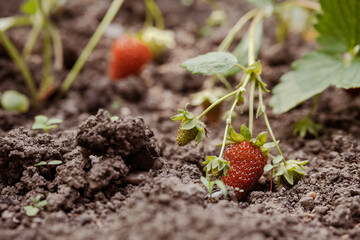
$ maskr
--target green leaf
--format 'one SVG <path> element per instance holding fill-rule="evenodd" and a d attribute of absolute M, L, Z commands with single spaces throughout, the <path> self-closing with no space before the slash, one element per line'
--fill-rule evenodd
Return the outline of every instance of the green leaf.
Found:
<path fill-rule="evenodd" d="M 191 72 L 194 74 L 200 73 L 204 75 L 213 75 L 215 74 L 224 72 L 228 70 L 232 67 L 237 63 L 237 58 L 230 53 L 224 52 L 211 52 L 204 55 L 201 55 L 194 58 L 188 60 L 182 63 L 181 66 L 182 67 Z"/>
<path fill-rule="evenodd" d="M 334 52 L 344 52 L 353 49 L 356 45 L 360 44 L 360 17 L 359 13 L 360 7 L 360 1 L 356 0 L 320 0 L 321 7 L 323 12 L 322 14 L 318 15 L 318 23 L 314 26 L 321 36 L 317 39 L 319 43 L 325 51 Z"/>
<path fill-rule="evenodd" d="M 39 162 L 33 165 L 36 166 L 41 166 L 46 165 L 46 161 L 41 161 Z"/>
<path fill-rule="evenodd" d="M 252 137 L 252 135 L 249 129 L 246 125 L 247 124 L 243 124 L 242 123 L 241 128 L 240 132 L 241 134 L 245 139 L 246 141 L 250 141 Z"/>
<path fill-rule="evenodd" d="M 39 202 L 34 204 L 35 207 L 38 208 L 47 206 L 48 204 L 47 200 L 43 200 Z"/>
<path fill-rule="evenodd" d="M 49 161 L 48 164 L 49 165 L 58 165 L 62 163 L 62 161 L 60 160 L 51 160 L 53 161 Z"/>
<path fill-rule="evenodd" d="M 240 65 L 248 66 L 248 55 L 249 39 L 249 35 L 247 32 L 240 42 L 235 48 L 232 53 L 237 59 Z M 257 25 L 257 26 L 255 30 L 255 58 L 257 58 L 262 43 L 263 35 L 263 26 L 262 22 Z M 224 76 L 233 76 L 237 73 L 242 70 L 242 69 L 236 66 L 235 66 L 231 68 L 231 69 L 224 73 Z"/>
<path fill-rule="evenodd" d="M 39 211 L 39 209 L 35 207 L 31 206 L 25 206 L 24 209 L 27 216 L 31 217 L 36 216 Z"/>
<path fill-rule="evenodd" d="M 47 122 L 48 125 L 59 124 L 63 122 L 63 120 L 61 119 L 51 118 L 53 119 L 49 119 Z M 117 118 L 116 120 L 119 118 L 116 116 L 114 116 L 109 119 Z"/>
<path fill-rule="evenodd" d="M 355 58 L 351 64 L 346 68 L 343 61 L 340 56 L 327 54 L 322 52 L 311 52 L 306 54 L 299 60 L 292 64 L 293 71 L 287 73 L 281 77 L 280 82 L 273 90 L 273 95 L 270 101 L 270 104 L 273 108 L 273 112 L 277 114 L 283 113 L 298 105 L 300 103 L 320 93 L 330 86 L 333 85 L 339 88 L 349 88 L 360 87 L 360 58 Z"/>
<path fill-rule="evenodd" d="M 26 96 L 16 91 L 11 90 L 4 92 L 1 96 L 1 104 L 4 109 L 15 112 L 27 112 L 30 106 L 29 101 Z"/>
<path fill-rule="evenodd" d="M 183 114 L 181 113 L 179 114 L 178 114 L 170 118 L 174 121 L 179 121 L 185 118 Z"/>
<path fill-rule="evenodd" d="M 221 180 L 218 179 L 214 181 L 215 183 L 220 189 L 223 193 L 225 199 L 227 199 L 227 189 L 225 185 Z"/>
<path fill-rule="evenodd" d="M 29 0 L 25 1 L 25 2 L 21 4 L 21 12 L 22 12 L 26 14 L 32 15 L 36 13 L 37 9 L 36 0 Z"/>

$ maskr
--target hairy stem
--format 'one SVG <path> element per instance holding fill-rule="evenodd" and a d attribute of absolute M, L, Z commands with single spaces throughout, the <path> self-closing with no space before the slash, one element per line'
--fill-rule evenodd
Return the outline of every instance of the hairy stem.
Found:
<path fill-rule="evenodd" d="M 280 148 L 277 142 L 277 140 L 273 132 L 267 116 L 265 109 L 261 108 L 262 110 L 261 109 L 264 119 L 265 123 L 270 135 L 273 142 L 274 143 L 277 150 L 279 154 L 279 155 L 283 156 L 281 149 Z M 260 85 L 258 83 L 259 99 L 259 106 L 264 106 L 262 94 L 262 90 Z M 286 166 L 286 162 L 284 157 L 283 157 L 283 161 L 285 166 Z"/>
<path fill-rule="evenodd" d="M 148 12 L 150 12 L 152 16 L 155 20 L 156 27 L 160 29 L 164 29 L 165 27 L 165 25 L 162 13 L 160 9 L 154 0 L 145 0 L 145 4 Z"/>
<path fill-rule="evenodd" d="M 200 120 L 203 116 L 204 116 L 213 108 L 217 105 L 221 103 L 223 101 L 230 97 L 235 95 L 236 93 L 237 95 L 238 90 L 236 90 L 228 94 L 217 100 L 217 101 L 212 104 L 200 114 L 200 115 L 196 118 Z"/>
<path fill-rule="evenodd" d="M 219 156 L 221 159 L 223 156 L 223 154 L 225 149 L 225 145 L 228 134 L 228 130 L 231 125 L 232 112 L 233 112 L 237 104 L 239 99 L 238 95 L 245 89 L 250 79 L 250 75 L 248 74 L 246 74 L 245 80 L 241 86 L 234 92 L 236 92 L 236 96 L 231 108 L 229 111 L 229 114 L 226 120 L 226 126 L 225 128 L 223 140 L 221 150 Z"/>
<path fill-rule="evenodd" d="M 254 79 L 253 78 L 251 84 L 250 88 L 249 105 L 249 129 L 251 133 L 253 133 L 253 129 L 254 113 L 254 98 L 255 90 L 256 80 Z"/>
<path fill-rule="evenodd" d="M 73 83 L 88 58 L 99 41 L 100 40 L 109 24 L 110 24 L 120 8 L 124 0 L 114 0 L 108 9 L 106 14 L 88 43 L 77 60 L 70 72 L 67 76 L 62 85 L 60 94 L 65 94 L 69 89 Z"/>
<path fill-rule="evenodd" d="M 54 65 L 57 70 L 61 70 L 63 67 L 63 49 L 60 31 L 59 30 L 56 25 L 49 21 L 49 26 L 48 24 L 50 34 L 52 39 L 54 51 L 55 58 L 54 63 Z"/>
<path fill-rule="evenodd" d="M 231 85 L 223 75 L 219 74 L 216 75 L 225 86 L 229 91 L 233 91 L 233 87 Z"/>
<path fill-rule="evenodd" d="M 238 21 L 230 30 L 228 34 L 222 42 L 218 48 L 218 51 L 227 51 L 233 41 L 244 25 L 256 15 L 259 10 L 255 9 L 253 9 L 241 17 Z"/>
<path fill-rule="evenodd" d="M 311 108 L 309 113 L 308 113 L 307 117 L 311 118 L 316 108 L 320 98 L 321 94 L 322 93 L 316 95 Z"/>
<path fill-rule="evenodd" d="M 8 37 L 6 33 L 2 31 L 0 31 L 0 38 L 8 53 L 18 67 L 26 85 L 29 91 L 31 100 L 32 100 L 33 104 L 37 105 L 38 101 L 37 92 L 35 82 L 31 73 L 28 67 L 27 66 L 25 61 L 10 39 Z"/>

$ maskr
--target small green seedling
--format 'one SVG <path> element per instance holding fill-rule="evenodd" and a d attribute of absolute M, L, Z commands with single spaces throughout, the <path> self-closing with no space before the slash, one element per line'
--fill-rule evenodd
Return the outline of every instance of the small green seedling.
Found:
<path fill-rule="evenodd" d="M 37 195 L 33 200 L 32 198 L 33 204 L 34 205 L 29 205 L 24 207 L 25 212 L 27 216 L 32 217 L 36 216 L 40 209 L 41 208 L 49 206 L 47 200 L 44 200 L 40 201 L 41 197 L 41 195 Z"/>
<path fill-rule="evenodd" d="M 52 179 L 51 170 L 50 171 L 50 166 L 54 166 L 62 164 L 62 161 L 60 160 L 50 160 L 52 161 L 47 162 L 49 161 L 41 161 L 33 165 L 37 167 L 38 166 L 45 166 L 45 165 L 47 166 L 50 179 Z"/>
<path fill-rule="evenodd" d="M 32 127 L 33 130 L 41 129 L 45 131 L 47 133 L 49 133 L 49 130 L 58 127 L 58 124 L 62 123 L 63 120 L 54 118 L 50 119 L 47 117 L 43 115 L 39 115 L 35 117 L 34 123 Z"/>
<path fill-rule="evenodd" d="M 1 95 L 1 104 L 4 109 L 7 110 L 15 112 L 19 112 L 21 113 L 23 112 L 27 112 L 29 108 L 29 102 L 28 98 L 24 95 L 16 91 L 10 90 L 5 92 Z"/>

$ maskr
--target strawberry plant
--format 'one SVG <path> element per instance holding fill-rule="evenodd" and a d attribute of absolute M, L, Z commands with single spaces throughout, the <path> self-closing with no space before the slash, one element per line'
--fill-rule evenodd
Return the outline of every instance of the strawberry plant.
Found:
<path fill-rule="evenodd" d="M 288 111 L 303 102 L 311 98 L 315 97 L 314 103 L 310 112 L 306 117 L 295 124 L 295 133 L 305 136 L 308 133 L 316 136 L 321 126 L 312 120 L 313 113 L 321 93 L 331 86 L 338 88 L 351 89 L 360 87 L 360 76 L 357 72 L 360 65 L 359 51 L 360 37 L 358 33 L 360 30 L 360 20 L 356 11 L 360 6 L 360 2 L 356 0 L 320 0 L 321 12 L 317 16 L 317 22 L 314 26 L 319 35 L 317 39 L 319 46 L 318 50 L 307 53 L 299 60 L 292 64 L 292 70 L 281 77 L 280 82 L 273 90 L 273 96 L 269 104 L 273 107 L 273 112 L 279 114 Z"/>
<path fill-rule="evenodd" d="M 160 9 L 154 0 L 143 0 L 146 8 L 146 17 L 144 26 L 137 34 L 130 33 L 115 39 L 112 45 L 109 66 L 109 77 L 111 81 L 118 81 L 125 78 L 130 75 L 138 74 L 142 67 L 153 59 L 157 59 L 161 57 L 166 49 L 174 47 L 175 43 L 174 38 L 174 33 L 169 30 L 165 30 L 164 20 Z"/>
<path fill-rule="evenodd" d="M 221 186 L 220 179 L 228 186 L 233 187 L 239 200 L 248 193 L 265 171 L 271 171 L 271 189 L 273 176 L 278 178 L 278 184 L 282 183 L 293 185 L 301 176 L 306 175 L 304 165 L 308 161 L 292 160 L 286 160 L 272 129 L 266 113 L 266 107 L 263 101 L 263 94 L 268 92 L 266 85 L 261 78 L 262 68 L 260 60 L 256 61 L 258 51 L 260 47 L 262 32 L 262 23 L 276 8 L 274 1 L 250 1 L 259 6 L 243 16 L 230 31 L 219 47 L 217 52 L 211 52 L 185 61 L 181 66 L 194 74 L 200 74 L 211 77 L 213 84 L 218 77 L 231 92 L 217 97 L 202 113 L 197 116 L 187 110 L 187 106 L 183 109 L 178 110 L 178 114 L 171 119 L 175 121 L 181 121 L 177 136 L 177 141 L 180 146 L 187 144 L 194 139 L 197 146 L 206 135 L 207 129 L 202 119 L 208 112 L 227 99 L 234 99 L 227 114 L 225 129 L 220 152 L 218 156 L 209 156 L 204 160 L 206 176 L 201 179 L 211 195 L 214 184 Z M 249 123 L 241 125 L 240 133 L 236 132 L 232 126 L 233 114 L 237 108 L 241 114 L 246 102 L 249 102 Z M 227 50 L 240 30 L 250 20 L 250 25 L 247 33 L 238 46 L 240 50 L 229 53 Z M 253 125 L 254 117 L 258 118 L 262 116 L 269 133 L 262 132 L 253 138 Z M 243 75 L 240 81 L 234 89 L 225 78 L 236 74 L 242 71 Z M 255 116 L 254 104 L 256 90 L 258 94 L 258 107 Z M 274 156 L 269 152 L 272 147 L 276 148 L 278 155 Z M 269 134 L 273 142 L 266 142 Z M 245 57 L 248 63 L 244 67 Z M 271 159 L 269 164 L 267 158 Z M 209 87 L 214 88 L 215 84 Z"/>
<path fill-rule="evenodd" d="M 58 29 L 51 19 L 51 14 L 62 5 L 64 1 L 60 0 L 51 0 L 47 1 L 41 0 L 28 0 L 22 6 L 23 16 L 13 16 L 0 19 L 0 39 L 8 53 L 18 68 L 28 89 L 32 104 L 37 107 L 41 101 L 46 101 L 58 88 L 52 73 L 52 67 L 61 68 L 63 63 L 61 37 Z M 109 8 L 102 21 L 91 38 L 69 73 L 60 86 L 59 96 L 65 94 L 69 89 L 88 58 L 121 6 L 124 0 L 114 0 Z M 35 79 L 27 65 L 26 61 L 31 53 L 33 48 L 41 32 L 43 36 L 43 74 L 40 86 L 37 86 Z M 7 31 L 13 27 L 32 25 L 32 30 L 26 43 L 25 44 L 23 53 L 22 55 L 8 36 Z M 55 63 L 52 65 L 52 48 L 54 49 Z"/>

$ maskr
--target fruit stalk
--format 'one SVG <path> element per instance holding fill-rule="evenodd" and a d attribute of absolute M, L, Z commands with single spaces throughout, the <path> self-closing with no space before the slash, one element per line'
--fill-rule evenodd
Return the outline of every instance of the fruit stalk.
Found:
<path fill-rule="evenodd" d="M 124 1 L 125 0 L 114 0 L 108 9 L 106 14 L 88 43 L 76 62 L 70 72 L 67 76 L 62 85 L 61 88 L 60 96 L 66 93 L 69 89 L 73 83 L 88 58 L 99 41 L 103 35 L 108 26 L 112 21 L 116 15 Z"/>

